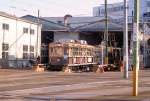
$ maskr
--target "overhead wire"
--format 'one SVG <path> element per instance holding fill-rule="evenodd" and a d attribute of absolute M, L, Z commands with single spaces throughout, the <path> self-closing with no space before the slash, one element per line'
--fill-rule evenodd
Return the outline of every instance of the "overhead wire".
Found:
<path fill-rule="evenodd" d="M 33 3 L 25 1 L 21 0 L 23 1 L 17 0 L 8 0 L 11 2 L 15 3 L 19 4 L 17 3 L 25 5 L 29 7 L 30 7 L 30 9 L 28 8 L 23 8 L 26 10 L 20 9 L 17 7 L 15 8 L 18 10 L 24 11 L 32 13 L 35 13 L 35 8 L 37 10 L 38 9 L 42 10 L 40 8 L 48 10 L 46 9 L 49 9 L 49 7 L 47 7 L 51 4 L 52 4 L 58 7 L 58 8 L 62 8 L 66 9 L 66 6 L 61 5 L 61 3 L 57 3 L 56 1 L 46 0 L 43 1 L 45 2 L 42 2 L 38 0 L 32 0 L 30 1 L 39 2 L 35 4 L 39 6 L 40 7 L 35 7 Z M 121 16 L 123 15 L 116 14 L 112 14 L 117 16 Z M 87 14 L 79 14 L 79 16 L 82 15 L 89 15 Z M 55 12 L 51 10 L 51 12 L 55 13 Z M 99 0 L 94 0 L 97 1 L 101 1 Z M 13 6 L 12 4 L 11 6 Z M 46 4 L 47 6 L 45 6 Z M 32 8 L 34 9 L 31 9 Z"/>
<path fill-rule="evenodd" d="M 31 13 L 37 13 L 38 10 L 42 10 L 39 8 L 41 8 L 44 9 L 43 8 L 47 10 L 48 9 L 49 9 L 46 5 L 45 7 L 43 3 L 42 5 L 43 2 L 35 4 L 39 7 L 36 7 L 31 3 L 23 1 L 15 0 L 12 1 L 13 0 L 8 0 L 10 1 L 13 3 L 21 5 L 19 4 L 22 4 L 30 8 L 24 8 L 22 9 L 18 7 L 16 7 L 18 11 L 19 10 L 23 10 Z M 11 6 L 13 6 L 12 4 Z M 45 10 L 43 10 L 43 11 L 44 11 Z M 31 11 L 32 11 L 33 12 L 31 12 Z M 52 12 L 52 11 L 51 10 L 51 12 Z"/>
<path fill-rule="evenodd" d="M 66 9 L 66 6 L 64 6 L 60 3 L 54 2 L 56 1 L 44 0 L 44 2 L 43 2 L 36 0 L 32 0 L 29 2 L 25 1 L 15 0 L 8 0 L 14 3 L 26 5 L 26 6 L 30 7 L 30 10 L 29 8 L 27 9 L 28 8 L 24 8 L 29 12 L 31 12 L 31 9 L 33 12 L 32 13 L 36 10 L 35 9 L 38 9 L 43 11 L 49 9 L 48 5 L 49 6 L 51 4 L 55 5 L 55 7 L 56 5 L 58 9 L 59 8 L 63 9 L 61 8 Z M 38 8 L 34 6 L 35 5 L 30 2 L 33 1 L 36 2 L 36 5 L 38 5 Z M 51 9 L 51 12 L 55 13 L 56 12 Z M 68 8 L 72 6 L 67 5 L 68 7 Z M 32 9 L 31 8 L 35 8 L 33 9 L 35 10 Z M 87 13 L 86 15 L 88 15 Z M 37 3 L 37 2 L 38 2 L 39 3 Z M 46 5 L 48 6 L 45 6 Z M 18 10 L 18 7 L 17 8 Z M 40 9 L 41 8 L 43 9 Z"/>

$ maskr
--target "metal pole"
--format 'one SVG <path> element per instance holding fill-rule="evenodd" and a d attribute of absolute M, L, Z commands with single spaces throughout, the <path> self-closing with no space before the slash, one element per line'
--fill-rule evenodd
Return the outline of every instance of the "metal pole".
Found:
<path fill-rule="evenodd" d="M 123 35 L 124 43 L 124 78 L 126 78 L 127 80 L 128 76 L 128 16 L 127 11 L 128 9 L 127 0 L 124 0 L 124 31 Z"/>
<path fill-rule="evenodd" d="M 105 64 L 108 64 L 108 17 L 107 13 L 108 15 L 107 6 L 107 0 L 105 0 L 105 34 L 104 32 L 105 35 L 104 36 L 106 48 L 105 51 Z"/>
<path fill-rule="evenodd" d="M 37 24 L 37 36 L 36 40 L 37 38 L 36 43 L 36 58 L 37 58 L 39 54 L 38 55 L 38 50 L 39 46 L 38 48 L 39 43 L 38 45 L 39 39 L 38 40 L 39 36 L 39 15 L 40 11 L 38 9 L 38 13 Z"/>
<path fill-rule="evenodd" d="M 30 32 L 29 36 L 30 35 L 29 48 L 29 60 L 31 60 L 31 23 L 30 26 L 29 31 L 30 29 L 29 34 Z"/>
<path fill-rule="evenodd" d="M 103 46 L 104 45 L 101 46 L 102 50 L 102 57 L 101 62 L 102 60 L 102 66 L 104 63 L 103 59 L 104 61 L 104 57 L 103 48 L 104 50 Z"/>
<path fill-rule="evenodd" d="M 18 33 L 18 23 L 17 25 L 18 20 L 16 18 L 16 42 L 15 46 L 16 50 L 15 48 L 16 58 L 16 66 L 18 69 L 18 48 L 17 50 L 18 46 L 18 40 L 17 39 L 18 35 L 17 37 Z"/>
<path fill-rule="evenodd" d="M 141 0 L 134 0 L 134 21 L 133 36 L 133 96 L 138 96 L 138 79 L 139 65 L 139 34 L 138 36 L 139 32 L 139 1 Z"/>
<path fill-rule="evenodd" d="M 144 54 L 143 52 L 144 56 L 143 54 L 144 67 L 146 67 L 147 60 L 146 59 L 146 41 L 145 37 L 147 36 L 145 36 L 147 33 L 147 27 L 146 23 L 143 23 L 144 27 L 143 26 L 144 31 L 143 38 L 144 36 L 143 40 L 144 44 Z"/>
<path fill-rule="evenodd" d="M 4 49 L 5 38 L 5 32 L 6 28 L 5 30 L 6 26 L 5 23 L 2 24 L 3 28 L 3 34 L 2 47 L 2 57 L 3 59 L 3 55 L 5 59 L 4 51 L 3 47 Z"/>

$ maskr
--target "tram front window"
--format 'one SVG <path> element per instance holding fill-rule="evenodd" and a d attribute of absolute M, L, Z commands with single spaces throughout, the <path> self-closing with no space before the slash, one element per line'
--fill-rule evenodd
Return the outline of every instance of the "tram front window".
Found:
<path fill-rule="evenodd" d="M 63 51 L 61 47 L 53 47 L 55 48 L 51 48 L 51 55 L 54 56 L 58 57 L 63 55 Z"/>

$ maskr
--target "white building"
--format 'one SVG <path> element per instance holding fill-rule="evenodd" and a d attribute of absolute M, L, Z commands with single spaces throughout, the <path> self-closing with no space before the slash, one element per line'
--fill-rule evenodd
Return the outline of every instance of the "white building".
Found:
<path fill-rule="evenodd" d="M 39 25 L 37 23 L 26 20 L 24 20 L 15 16 L 10 15 L 3 12 L 0 12 L 0 66 L 3 67 L 26 67 L 30 66 L 30 60 L 37 58 L 36 57 L 36 56 L 40 56 L 41 34 L 41 25 L 37 26 Z"/>
<path fill-rule="evenodd" d="M 113 18 L 117 18 L 115 19 L 121 18 L 123 17 L 124 3 L 125 2 L 120 2 L 118 3 L 108 4 L 108 16 L 112 17 Z M 140 17 L 141 17 L 145 16 L 143 15 L 150 12 L 150 0 L 140 0 Z M 105 6 L 103 5 L 96 7 L 93 8 L 93 16 L 104 16 L 105 12 Z M 128 6 L 128 11 L 129 21 L 131 21 L 131 18 L 129 17 L 132 17 L 134 10 L 134 0 L 127 0 Z"/>

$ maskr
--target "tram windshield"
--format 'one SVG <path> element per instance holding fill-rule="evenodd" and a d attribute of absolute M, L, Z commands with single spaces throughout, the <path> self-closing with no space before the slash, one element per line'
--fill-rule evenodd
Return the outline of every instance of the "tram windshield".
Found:
<path fill-rule="evenodd" d="M 50 50 L 50 54 L 49 55 L 58 57 L 63 55 L 63 51 L 62 47 L 52 47 Z"/>

